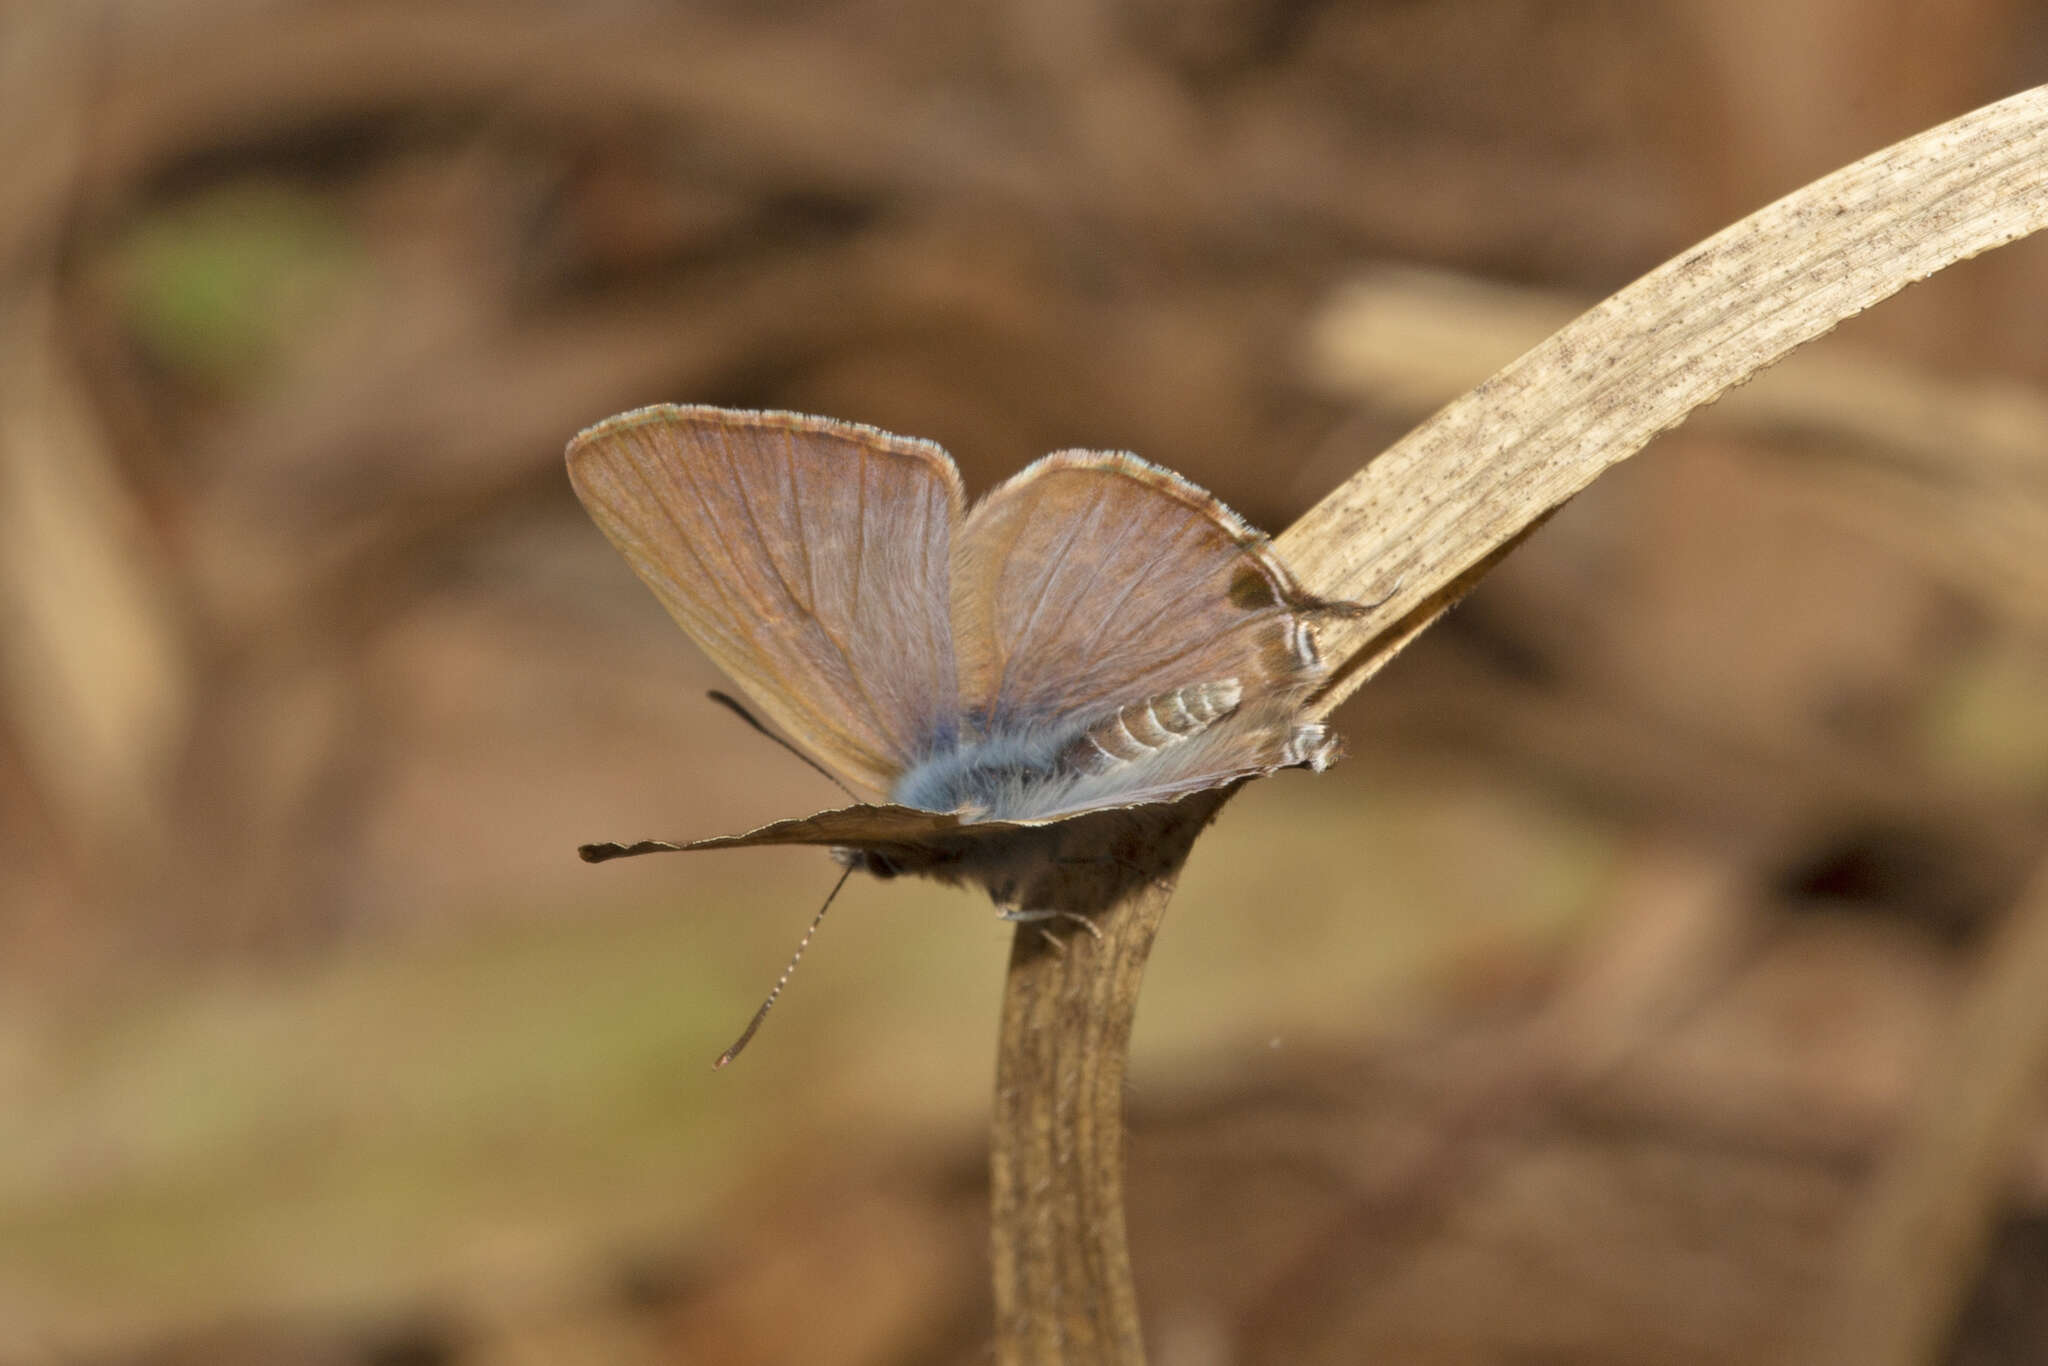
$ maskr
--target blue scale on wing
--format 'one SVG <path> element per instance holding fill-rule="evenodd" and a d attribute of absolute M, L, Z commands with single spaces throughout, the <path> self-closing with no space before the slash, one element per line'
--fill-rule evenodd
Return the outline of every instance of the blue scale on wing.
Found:
<path fill-rule="evenodd" d="M 1236 713 L 1243 693 L 1237 679 L 1225 679 L 1174 689 L 1095 717 L 1059 725 L 993 731 L 979 742 L 930 759 L 905 773 L 890 794 L 898 805 L 952 814 L 968 821 L 1034 819 L 1095 805 L 1085 794 L 1127 786 L 1133 794 L 1145 793 L 1163 759 Z"/>

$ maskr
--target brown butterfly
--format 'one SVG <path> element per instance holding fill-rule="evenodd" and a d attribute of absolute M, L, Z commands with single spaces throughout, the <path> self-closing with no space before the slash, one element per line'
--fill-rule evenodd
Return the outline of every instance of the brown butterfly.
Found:
<path fill-rule="evenodd" d="M 708 840 L 583 845 L 589 862 L 648 852 L 785 844 L 827 845 L 844 865 L 881 875 L 916 874 L 984 886 L 1007 918 L 1033 919 L 1072 911 L 1028 904 L 1062 825 L 1111 812 L 1164 804 L 1290 767 L 1324 768 L 1338 755 L 1337 739 L 1302 711 L 1325 674 L 1310 621 L 1319 613 L 1356 610 L 1307 595 L 1261 536 L 1202 488 L 1130 454 L 1064 450 L 1035 462 L 968 509 L 958 471 L 940 446 L 855 424 L 787 413 L 661 405 L 617 415 L 579 434 L 567 449 L 570 480 L 595 521 L 686 632 L 762 712 L 863 802 Z"/>

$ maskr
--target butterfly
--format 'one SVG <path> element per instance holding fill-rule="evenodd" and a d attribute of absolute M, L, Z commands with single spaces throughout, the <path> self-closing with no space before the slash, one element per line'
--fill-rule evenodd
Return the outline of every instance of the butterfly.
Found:
<path fill-rule="evenodd" d="M 856 799 L 855 803 L 712 839 L 583 845 L 588 862 L 651 852 L 791 844 L 826 846 L 849 871 L 920 875 L 983 887 L 1012 920 L 1069 914 L 1074 908 L 1031 904 L 1051 883 L 1037 875 L 1061 858 L 1061 832 L 1108 815 L 1167 804 L 1294 766 L 1322 771 L 1339 755 L 1337 737 L 1304 711 L 1327 674 L 1313 627 L 1319 614 L 1355 610 L 1308 595 L 1257 532 L 1201 487 L 1131 454 L 1069 450 L 1042 457 L 968 508 L 959 471 L 939 445 L 847 422 L 783 412 L 662 405 L 622 413 L 581 432 L 567 447 L 568 477 L 589 514 L 676 621 L 760 711 Z"/>

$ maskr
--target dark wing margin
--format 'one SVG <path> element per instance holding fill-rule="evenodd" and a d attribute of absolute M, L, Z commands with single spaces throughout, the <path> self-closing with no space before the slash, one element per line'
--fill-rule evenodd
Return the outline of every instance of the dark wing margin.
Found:
<path fill-rule="evenodd" d="M 901 771 L 952 740 L 958 726 L 958 694 L 950 617 L 949 554 L 964 502 L 958 471 L 940 446 L 859 425 L 787 413 L 662 405 L 620 414 L 577 435 L 566 452 L 570 480 L 590 515 L 687 634 L 774 723 L 835 770 L 867 790 L 884 794 Z"/>

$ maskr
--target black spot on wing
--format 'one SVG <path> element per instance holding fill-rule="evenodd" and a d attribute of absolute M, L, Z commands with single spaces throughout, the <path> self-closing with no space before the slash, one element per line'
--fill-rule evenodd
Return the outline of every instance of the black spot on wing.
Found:
<path fill-rule="evenodd" d="M 1246 611 L 1261 611 L 1280 605 L 1280 598 L 1271 580 L 1255 566 L 1246 563 L 1233 574 L 1227 591 L 1229 600 L 1234 606 Z"/>

